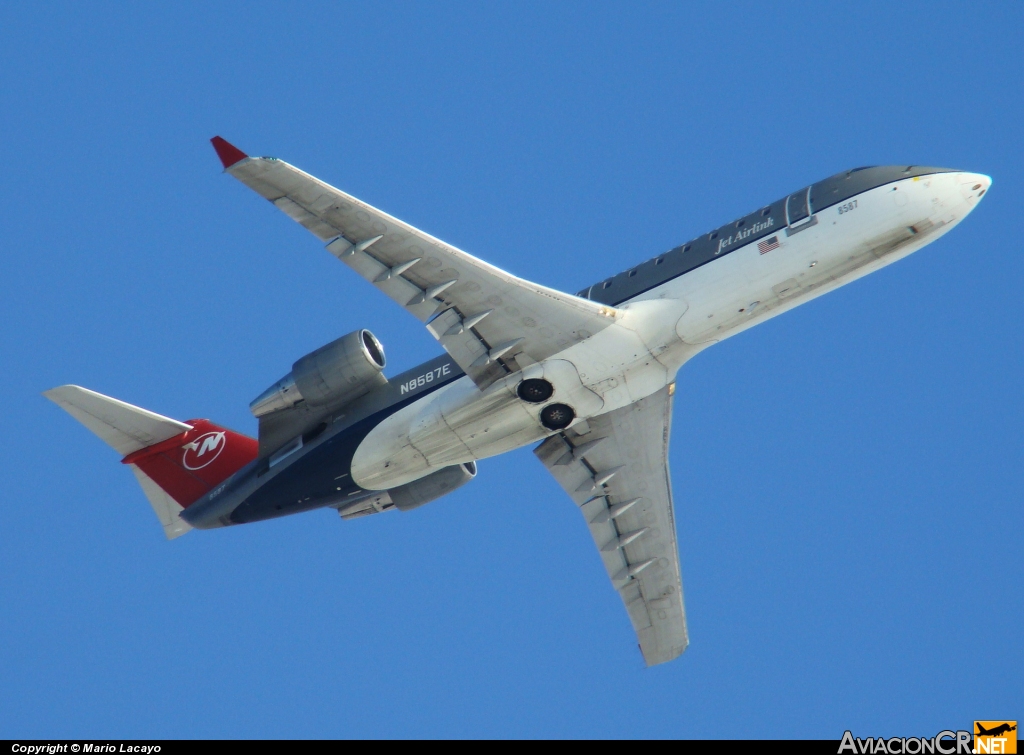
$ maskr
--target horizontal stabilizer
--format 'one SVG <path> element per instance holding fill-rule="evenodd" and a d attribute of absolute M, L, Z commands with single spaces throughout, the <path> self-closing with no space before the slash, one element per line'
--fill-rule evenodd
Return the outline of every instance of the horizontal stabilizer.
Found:
<path fill-rule="evenodd" d="M 65 410 L 123 456 L 130 454 L 190 430 L 192 426 L 75 385 L 65 385 L 43 392 L 45 396 Z"/>

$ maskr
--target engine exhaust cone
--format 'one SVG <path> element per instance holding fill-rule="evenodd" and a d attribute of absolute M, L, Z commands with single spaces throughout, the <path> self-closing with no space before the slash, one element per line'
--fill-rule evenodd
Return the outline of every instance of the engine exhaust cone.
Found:
<path fill-rule="evenodd" d="M 554 391 L 553 387 L 548 381 L 541 379 L 528 379 L 521 382 L 517 388 L 517 395 L 523 400 L 532 403 L 542 403 L 551 397 Z"/>
<path fill-rule="evenodd" d="M 575 418 L 575 412 L 569 405 L 555 403 L 544 408 L 541 413 L 541 421 L 544 426 L 551 430 L 560 430 L 569 426 Z"/>

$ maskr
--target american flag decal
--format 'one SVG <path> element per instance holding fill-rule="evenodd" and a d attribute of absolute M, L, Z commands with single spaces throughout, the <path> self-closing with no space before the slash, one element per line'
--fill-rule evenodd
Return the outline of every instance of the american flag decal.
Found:
<path fill-rule="evenodd" d="M 758 247 L 759 251 L 762 255 L 775 249 L 780 246 L 777 235 L 775 235 L 758 243 Z"/>

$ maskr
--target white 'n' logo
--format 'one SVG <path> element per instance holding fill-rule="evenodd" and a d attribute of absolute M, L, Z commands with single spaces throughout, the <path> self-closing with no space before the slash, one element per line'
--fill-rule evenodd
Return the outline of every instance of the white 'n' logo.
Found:
<path fill-rule="evenodd" d="M 184 452 L 182 462 L 186 469 L 195 470 L 205 467 L 214 461 L 221 453 L 226 445 L 226 434 L 222 431 L 213 431 L 200 436 L 184 446 Z"/>

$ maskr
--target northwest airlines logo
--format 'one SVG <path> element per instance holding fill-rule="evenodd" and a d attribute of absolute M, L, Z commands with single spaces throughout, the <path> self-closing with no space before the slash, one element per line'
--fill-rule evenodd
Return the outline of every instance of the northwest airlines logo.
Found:
<path fill-rule="evenodd" d="M 197 470 L 205 467 L 212 463 L 220 454 L 226 446 L 226 436 L 224 431 L 215 431 L 203 434 L 184 446 L 183 465 L 186 469 Z"/>

